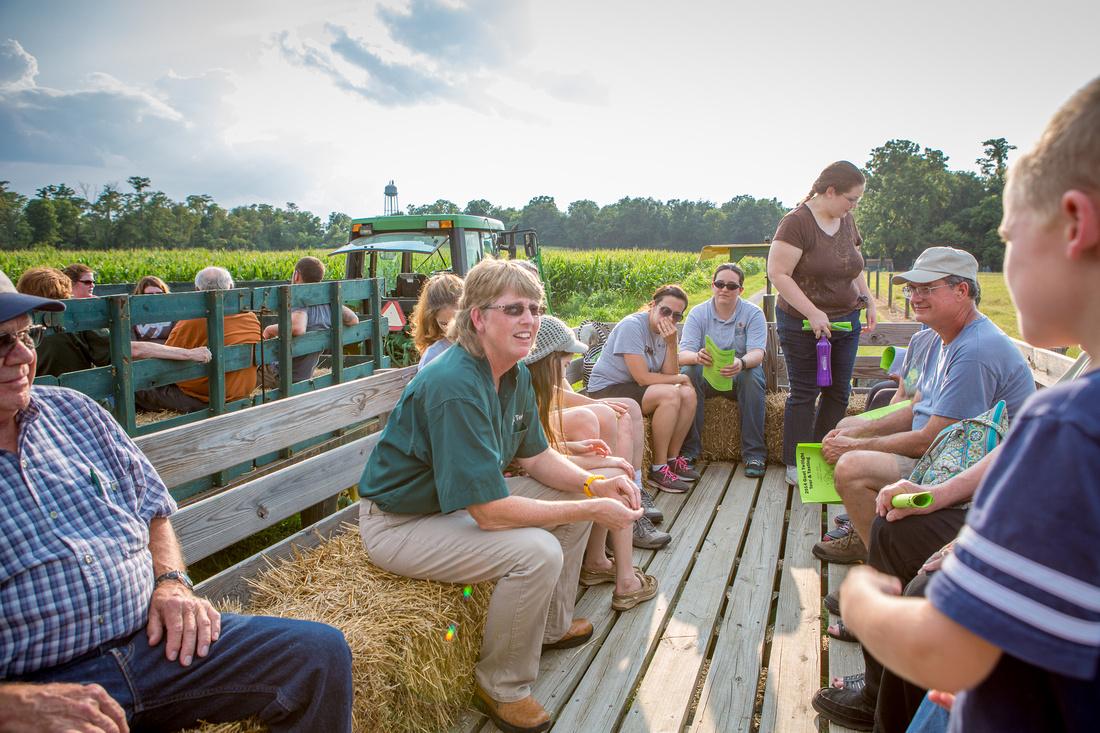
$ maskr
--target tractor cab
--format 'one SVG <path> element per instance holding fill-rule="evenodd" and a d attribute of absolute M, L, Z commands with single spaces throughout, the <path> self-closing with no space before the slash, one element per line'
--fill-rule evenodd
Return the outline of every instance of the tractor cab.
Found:
<path fill-rule="evenodd" d="M 439 272 L 450 272 L 462 277 L 483 258 L 501 256 L 515 257 L 520 246 L 527 258 L 538 260 L 538 242 L 534 230 L 506 230 L 501 221 L 481 216 L 460 214 L 434 215 L 388 215 L 354 219 L 348 243 L 333 252 L 329 256 L 346 255 L 346 278 L 385 278 L 383 313 L 389 318 L 391 330 L 399 330 L 411 312 L 428 277 Z"/>

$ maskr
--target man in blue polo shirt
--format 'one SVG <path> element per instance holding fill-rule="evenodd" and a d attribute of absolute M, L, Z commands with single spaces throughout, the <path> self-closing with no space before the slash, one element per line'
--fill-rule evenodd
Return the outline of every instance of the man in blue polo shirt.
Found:
<path fill-rule="evenodd" d="M 513 261 L 485 260 L 471 269 L 448 336 L 455 344 L 416 375 L 393 411 L 360 480 L 360 531 L 373 563 L 403 576 L 459 583 L 496 581 L 475 674 L 478 703 L 503 730 L 534 733 L 549 728 L 551 718 L 531 694 L 542 649 L 571 647 L 584 643 L 593 635 L 590 621 L 572 618 L 582 557 L 592 521 L 616 530 L 627 529 L 642 515 L 638 488 L 629 477 L 592 475 L 549 448 L 538 415 L 530 372 L 519 361 L 530 352 L 543 311 L 541 284 L 527 271 Z M 638 598 L 655 596 L 656 580 L 635 570 Z M 514 462 L 526 476 L 505 478 L 503 471 Z"/>
<path fill-rule="evenodd" d="M 256 716 L 272 731 L 351 731 L 351 654 L 341 632 L 326 625 L 298 620 L 221 614 L 207 601 L 194 595 L 169 518 L 177 507 L 153 467 L 110 415 L 84 394 L 59 387 L 32 387 L 40 329 L 28 315 L 32 310 L 64 310 L 62 302 L 17 293 L 0 271 L 0 506 L 0 682 L 0 729 L 108 731 L 173 730 L 194 726 L 199 720 L 225 722 Z"/>
<path fill-rule="evenodd" d="M 767 340 L 767 324 L 762 309 L 741 298 L 745 273 L 734 263 L 724 263 L 717 267 L 712 278 L 712 298 L 694 307 L 687 318 L 680 341 L 679 364 L 686 365 L 697 395 L 695 422 L 685 441 L 683 453 L 690 458 L 698 458 L 702 451 L 702 435 L 705 397 L 720 396 L 736 400 L 740 406 L 742 459 L 747 477 L 756 478 L 764 476 L 766 464 L 766 449 L 764 441 L 765 401 L 765 376 L 762 368 Z M 731 388 L 721 392 L 703 377 L 703 368 L 712 364 L 714 356 L 705 346 L 708 335 L 716 348 L 723 350 L 734 350 L 733 363 L 719 370 L 722 377 L 732 379 Z"/>

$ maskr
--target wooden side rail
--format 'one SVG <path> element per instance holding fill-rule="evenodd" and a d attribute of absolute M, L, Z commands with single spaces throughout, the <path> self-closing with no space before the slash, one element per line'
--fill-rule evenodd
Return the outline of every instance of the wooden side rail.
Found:
<path fill-rule="evenodd" d="M 359 423 L 391 411 L 405 386 L 416 372 L 415 367 L 406 367 L 258 406 L 248 410 L 229 413 L 138 438 L 136 442 L 157 469 L 167 485 L 171 487 L 287 447 L 311 437 Z"/>

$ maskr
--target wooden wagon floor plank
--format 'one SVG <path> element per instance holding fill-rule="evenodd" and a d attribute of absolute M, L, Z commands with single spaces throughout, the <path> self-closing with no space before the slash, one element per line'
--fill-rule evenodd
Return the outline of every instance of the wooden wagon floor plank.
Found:
<path fill-rule="evenodd" d="M 795 497 L 791 506 L 787 532 L 779 600 L 769 660 L 760 731 L 804 731 L 817 730 L 816 715 L 811 706 L 812 695 L 819 689 L 821 680 L 821 656 L 820 625 L 821 593 L 820 563 L 810 552 L 821 534 L 822 510 L 820 504 L 804 504 Z"/>
<path fill-rule="evenodd" d="M 713 517 L 715 508 L 721 499 L 732 468 L 731 464 L 711 464 L 689 496 L 673 527 L 673 540 L 649 565 L 648 572 L 658 579 L 659 589 L 657 598 L 619 615 L 573 695 L 558 717 L 556 726 L 563 731 L 608 731 L 615 726 L 645 662 L 655 645 L 683 581 Z"/>
<path fill-rule="evenodd" d="M 839 677 L 864 671 L 863 659 L 859 644 L 852 642 L 843 642 L 829 638 L 828 643 L 828 678 Z M 834 563 L 828 563 L 828 588 L 830 592 L 837 590 L 851 566 Z M 844 505 L 833 505 L 828 508 L 829 527 L 834 526 L 833 517 L 844 512 Z M 852 729 L 833 723 L 829 723 L 829 733 L 855 733 Z M 830 614 L 828 623 L 836 623 L 839 617 Z"/>
<path fill-rule="evenodd" d="M 694 693 L 697 679 L 704 663 L 716 620 L 733 571 L 737 550 L 744 532 L 759 482 L 740 473 L 733 479 L 704 542 L 670 620 L 665 629 L 632 704 L 624 718 L 620 731 L 679 731 Z"/>
<path fill-rule="evenodd" d="M 700 696 L 691 731 L 747 731 L 751 728 L 757 681 L 762 662 L 767 622 L 772 599 L 772 590 L 783 532 L 784 518 L 789 496 L 782 467 L 770 467 L 762 483 L 746 541 L 712 655 L 709 671 Z"/>

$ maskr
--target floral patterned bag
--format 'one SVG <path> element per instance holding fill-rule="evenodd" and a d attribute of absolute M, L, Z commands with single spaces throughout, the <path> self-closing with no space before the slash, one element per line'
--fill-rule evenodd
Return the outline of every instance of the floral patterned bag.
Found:
<path fill-rule="evenodd" d="M 995 448 L 1007 433 L 1009 421 L 1005 401 L 1001 400 L 991 409 L 975 417 L 962 420 L 945 427 L 937 436 L 918 462 L 908 480 L 921 485 L 933 485 L 938 484 L 960 473 L 976 463 Z"/>

